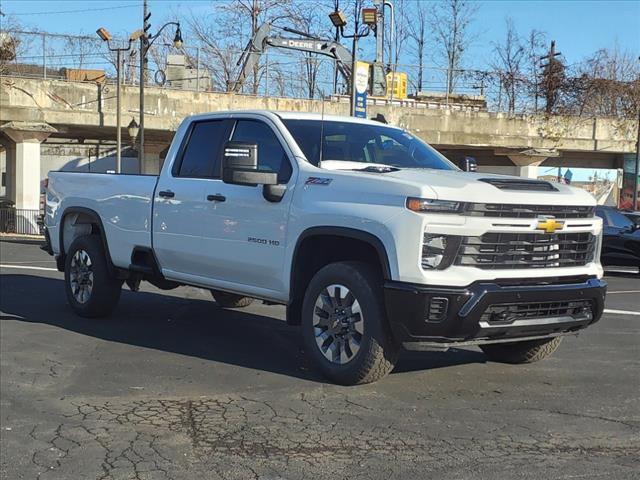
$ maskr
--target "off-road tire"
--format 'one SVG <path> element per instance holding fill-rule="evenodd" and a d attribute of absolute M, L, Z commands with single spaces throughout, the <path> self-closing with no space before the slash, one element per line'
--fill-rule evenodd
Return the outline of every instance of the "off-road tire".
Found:
<path fill-rule="evenodd" d="M 303 302 L 301 323 L 306 353 L 325 376 L 333 382 L 343 385 L 354 385 L 374 382 L 384 377 L 393 370 L 401 347 L 394 339 L 389 326 L 383 299 L 382 279 L 379 273 L 368 264 L 360 262 L 339 262 L 326 265 L 314 275 L 306 290 Z M 317 345 L 314 332 L 313 317 L 316 301 L 322 290 L 333 284 L 342 284 L 354 294 L 361 307 L 364 330 L 359 350 L 350 361 L 342 365 L 333 363 L 324 356 Z"/>
<path fill-rule="evenodd" d="M 253 302 L 253 298 L 231 293 L 215 290 L 211 290 L 211 294 L 218 305 L 224 308 L 241 308 L 249 306 Z"/>
<path fill-rule="evenodd" d="M 534 340 L 522 342 L 480 345 L 480 347 L 490 360 L 503 363 L 517 364 L 537 362 L 553 354 L 561 343 L 563 337 L 555 337 L 550 339 Z"/>
<path fill-rule="evenodd" d="M 65 259 L 65 290 L 68 302 L 75 313 L 82 317 L 91 318 L 105 317 L 111 314 L 117 305 L 120 297 L 123 282 L 111 275 L 109 270 L 105 253 L 101 239 L 96 235 L 87 235 L 76 238 L 71 245 Z M 88 300 L 82 304 L 74 296 L 71 286 L 70 276 L 72 261 L 76 252 L 81 250 L 86 251 L 91 261 L 90 269 L 93 275 L 92 288 Z"/>

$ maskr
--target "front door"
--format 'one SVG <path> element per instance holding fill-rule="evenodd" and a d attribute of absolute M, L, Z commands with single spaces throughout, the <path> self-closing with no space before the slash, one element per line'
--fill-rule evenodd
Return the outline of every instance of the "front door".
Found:
<path fill-rule="evenodd" d="M 280 202 L 272 203 L 264 199 L 262 185 L 248 186 L 225 184 L 219 179 L 206 181 L 204 194 L 211 199 L 206 208 L 203 226 L 203 240 L 206 253 L 202 260 L 218 287 L 232 290 L 236 287 L 245 291 L 254 291 L 257 296 L 280 298 L 286 294 L 283 279 L 285 247 L 289 209 L 295 181 L 291 162 L 281 139 L 273 128 L 262 120 L 252 119 L 238 119 L 233 129 L 231 140 L 258 144 L 258 169 L 278 172 L 279 183 L 288 184 L 288 190 Z"/>

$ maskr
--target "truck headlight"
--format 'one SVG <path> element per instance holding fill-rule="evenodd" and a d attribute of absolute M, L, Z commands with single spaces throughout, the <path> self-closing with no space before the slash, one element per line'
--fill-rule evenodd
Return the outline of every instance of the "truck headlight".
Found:
<path fill-rule="evenodd" d="M 406 207 L 415 212 L 455 213 L 460 211 L 462 207 L 462 202 L 428 199 L 412 197 L 408 197 L 406 201 Z"/>
<path fill-rule="evenodd" d="M 444 258 L 447 247 L 447 235 L 438 235 L 424 234 L 422 253 L 422 267 L 425 269 L 433 269 L 437 268 L 441 265 Z"/>

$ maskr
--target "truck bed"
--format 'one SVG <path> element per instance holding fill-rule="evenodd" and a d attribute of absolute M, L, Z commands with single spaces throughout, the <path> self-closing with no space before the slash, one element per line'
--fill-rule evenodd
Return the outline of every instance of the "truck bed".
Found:
<path fill-rule="evenodd" d="M 152 203 L 157 176 L 151 175 L 137 175 L 67 172 L 50 172 L 47 196 L 46 222 L 52 239 L 58 239 L 62 217 L 71 211 L 79 212 L 85 209 L 95 212 L 102 221 L 113 264 L 127 269 L 131 260 L 131 253 L 134 246 L 151 247 Z M 54 253 L 58 254 L 60 250 L 59 242 L 53 241 L 52 246 Z"/>

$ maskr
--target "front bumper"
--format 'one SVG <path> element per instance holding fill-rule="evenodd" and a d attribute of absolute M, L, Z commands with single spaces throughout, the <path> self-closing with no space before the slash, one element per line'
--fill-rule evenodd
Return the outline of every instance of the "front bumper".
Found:
<path fill-rule="evenodd" d="M 603 311 L 606 292 L 606 282 L 595 278 L 557 279 L 548 283 L 527 285 L 524 279 L 519 286 L 517 281 L 501 282 L 476 282 L 465 288 L 432 287 L 423 285 L 389 281 L 384 287 L 387 312 L 394 336 L 408 349 L 424 349 L 430 346 L 447 348 L 454 345 L 487 343 L 545 337 L 578 331 L 599 320 Z"/>

